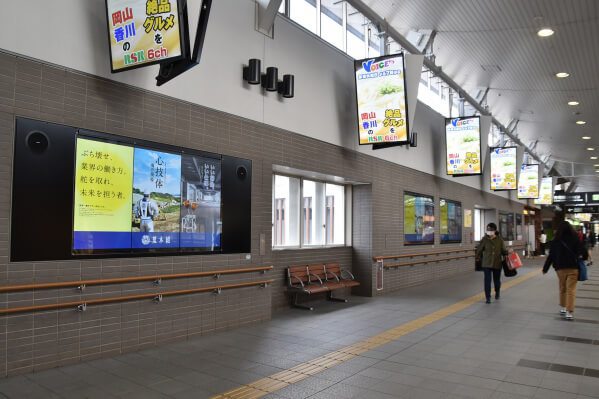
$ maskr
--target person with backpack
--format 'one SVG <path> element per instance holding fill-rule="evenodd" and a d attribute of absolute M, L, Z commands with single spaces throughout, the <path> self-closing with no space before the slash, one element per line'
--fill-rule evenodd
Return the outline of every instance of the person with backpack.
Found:
<path fill-rule="evenodd" d="M 508 250 L 503 240 L 497 233 L 497 225 L 491 222 L 487 225 L 485 235 L 481 240 L 476 250 L 476 260 L 481 261 L 482 269 L 484 273 L 484 288 L 487 304 L 491 303 L 491 279 L 493 280 L 495 291 L 495 299 L 499 300 L 500 296 L 502 261 L 502 257 L 513 251 Z"/>
<path fill-rule="evenodd" d="M 550 251 L 543 268 L 543 274 L 547 273 L 552 264 L 558 276 L 559 284 L 559 296 L 560 308 L 559 313 L 564 316 L 568 320 L 572 320 L 574 311 L 576 290 L 579 274 L 579 259 L 588 260 L 588 253 L 583 242 L 579 239 L 578 235 L 568 221 L 562 221 L 559 226 L 556 233 L 555 238 L 550 244 Z"/>

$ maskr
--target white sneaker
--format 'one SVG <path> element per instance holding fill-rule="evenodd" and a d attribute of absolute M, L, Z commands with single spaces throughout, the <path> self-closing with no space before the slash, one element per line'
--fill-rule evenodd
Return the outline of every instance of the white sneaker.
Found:
<path fill-rule="evenodd" d="M 566 312 L 565 317 L 566 320 L 572 320 L 573 318 L 573 314 L 569 312 Z"/>
<path fill-rule="evenodd" d="M 561 315 L 565 315 L 567 312 L 566 308 L 561 308 L 559 311 L 559 312 Z"/>

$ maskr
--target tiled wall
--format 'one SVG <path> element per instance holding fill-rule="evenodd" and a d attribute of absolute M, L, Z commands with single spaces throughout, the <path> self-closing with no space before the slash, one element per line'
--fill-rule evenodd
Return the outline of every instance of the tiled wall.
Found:
<path fill-rule="evenodd" d="M 472 208 L 474 204 L 485 204 L 503 210 L 520 209 L 521 205 L 458 184 L 339 147 L 214 110 L 0 52 L 0 285 L 85 279 L 123 277 L 148 274 L 211 270 L 273 264 L 275 269 L 265 275 L 276 280 L 269 288 L 251 287 L 227 291 L 217 296 L 206 293 L 167 298 L 159 305 L 147 300 L 88 307 L 87 312 L 78 312 L 72 308 L 0 317 L 0 375 L 11 375 L 111 355 L 270 319 L 273 310 L 284 310 L 290 303 L 285 291 L 285 268 L 290 265 L 324 261 L 338 261 L 347 268 L 352 268 L 363 281 L 363 287 L 356 291 L 366 295 L 374 295 L 371 256 L 405 252 L 402 242 L 402 190 L 420 192 L 462 201 L 465 208 Z M 16 115 L 251 159 L 253 163 L 252 251 L 248 260 L 244 254 L 24 263 L 9 263 L 10 198 L 12 151 Z M 354 190 L 355 248 L 271 251 L 272 164 L 331 174 L 370 184 Z M 89 287 L 82 294 L 72 289 L 64 289 L 0 294 L 0 307 L 14 307 L 156 291 L 149 282 Z M 448 262 L 387 272 L 384 293 L 409 285 L 458 273 L 471 268 L 463 262 Z M 210 278 L 165 281 L 160 289 L 166 290 L 214 285 Z M 223 283 L 261 280 L 264 276 L 254 273 L 220 277 Z M 260 234 L 266 238 L 265 255 L 260 255 Z"/>

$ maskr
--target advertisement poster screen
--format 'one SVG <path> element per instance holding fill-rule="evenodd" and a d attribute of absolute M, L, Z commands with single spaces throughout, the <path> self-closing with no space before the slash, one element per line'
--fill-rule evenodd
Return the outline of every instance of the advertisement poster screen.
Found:
<path fill-rule="evenodd" d="M 433 197 L 416 194 L 406 193 L 404 196 L 404 241 L 405 245 L 418 244 L 434 244 L 434 223 L 435 219 L 434 212 L 434 202 Z"/>
<path fill-rule="evenodd" d="M 106 142 L 78 138 L 76 142 L 76 159 L 74 193 L 74 213 L 73 250 L 81 252 L 92 250 L 115 249 L 129 249 L 131 245 L 131 229 L 130 224 L 133 166 L 133 147 L 119 145 Z"/>
<path fill-rule="evenodd" d="M 535 199 L 539 197 L 539 164 L 523 164 L 521 167 L 518 185 L 518 199 Z"/>
<path fill-rule="evenodd" d="M 359 128 L 359 144 L 407 143 L 409 139 L 407 100 L 405 79 L 404 58 L 403 53 L 354 61 Z"/>
<path fill-rule="evenodd" d="M 462 207 L 460 202 L 458 202 L 441 199 L 440 202 L 440 231 L 441 243 L 458 243 L 462 241 Z"/>
<path fill-rule="evenodd" d="M 517 190 L 517 147 L 505 147 L 501 148 L 491 148 L 491 190 Z"/>
<path fill-rule="evenodd" d="M 539 198 L 534 200 L 534 204 L 539 205 L 552 205 L 553 201 L 553 177 L 542 177 L 541 182 L 539 194 Z"/>
<path fill-rule="evenodd" d="M 464 227 L 468 228 L 472 228 L 472 209 L 465 209 L 464 212 Z"/>
<path fill-rule="evenodd" d="M 72 254 L 116 253 L 165 250 L 213 252 L 221 249 L 222 224 L 221 177 L 221 159 L 193 154 L 166 152 L 151 148 L 142 148 L 124 144 L 117 144 L 100 139 L 77 137 L 76 169 L 74 185 L 73 234 Z"/>
<path fill-rule="evenodd" d="M 118 72 L 142 66 L 146 66 L 167 60 L 181 58 L 183 54 L 181 43 L 180 13 L 178 0 L 106 0 L 107 18 L 112 72 Z"/>
<path fill-rule="evenodd" d="M 465 117 L 446 119 L 446 124 L 445 128 L 446 136 L 446 156 L 447 174 L 455 176 L 474 175 L 482 174 L 481 157 L 481 148 L 480 117 L 475 117 Z"/>
<path fill-rule="evenodd" d="M 189 155 L 183 155 L 182 159 L 181 180 L 181 247 L 188 248 L 201 248 L 209 250 L 220 248 L 221 228 L 221 164 L 219 160 Z"/>

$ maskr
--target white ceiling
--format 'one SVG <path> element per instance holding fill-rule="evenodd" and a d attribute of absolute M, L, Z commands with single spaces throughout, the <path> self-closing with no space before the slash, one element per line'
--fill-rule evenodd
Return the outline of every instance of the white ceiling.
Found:
<path fill-rule="evenodd" d="M 433 29 L 437 31 L 433 49 L 437 64 L 459 84 L 472 94 L 480 87 L 491 87 L 487 98 L 490 112 L 506 126 L 512 119 L 521 119 L 516 133 L 524 143 L 539 139 L 536 151 L 539 155 L 550 154 L 556 159 L 578 162 L 575 173 L 597 175 L 592 164 L 599 162 L 590 160 L 590 155 L 599 156 L 599 0 L 360 0 L 405 36 L 410 30 Z M 599 191 L 599 177 L 577 178 L 577 191 Z M 540 38 L 535 34 L 539 27 L 546 25 L 552 27 L 556 34 L 547 38 Z M 558 162 L 555 167 L 564 175 L 571 175 L 571 165 Z M 567 71 L 572 75 L 565 79 L 558 79 L 553 75 L 560 71 Z M 579 106 L 571 107 L 566 104 L 571 98 L 581 102 Z M 488 73 L 482 66 L 499 66 Z M 580 118 L 588 123 L 583 126 L 575 125 Z M 582 135 L 592 136 L 592 140 L 581 140 Z M 595 147 L 597 151 L 586 151 L 589 146 Z"/>

